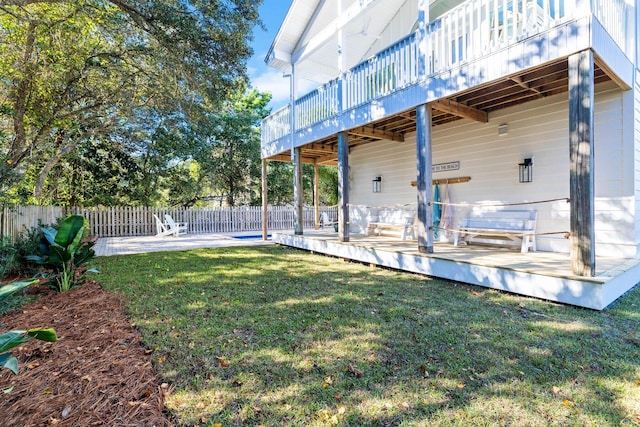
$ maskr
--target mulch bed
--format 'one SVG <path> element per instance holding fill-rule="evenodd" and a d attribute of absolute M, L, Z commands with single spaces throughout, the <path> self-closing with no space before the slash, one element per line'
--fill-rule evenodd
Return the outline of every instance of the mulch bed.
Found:
<path fill-rule="evenodd" d="M 163 398 L 169 390 L 166 384 L 160 385 L 159 380 L 151 365 L 149 352 L 142 347 L 139 335 L 125 314 L 121 297 L 104 291 L 97 283 L 89 283 L 63 294 L 52 293 L 43 285 L 29 287 L 31 292 L 37 292 L 41 296 L 36 302 L 23 306 L 0 318 L 0 331 L 38 327 L 54 327 L 58 336 L 56 344 L 33 340 L 11 351 L 19 360 L 20 373 L 16 376 L 4 368 L 0 373 L 0 425 L 5 426 L 172 426 L 171 422 L 163 412 Z M 9 393 L 1 392 L 12 387 Z"/>

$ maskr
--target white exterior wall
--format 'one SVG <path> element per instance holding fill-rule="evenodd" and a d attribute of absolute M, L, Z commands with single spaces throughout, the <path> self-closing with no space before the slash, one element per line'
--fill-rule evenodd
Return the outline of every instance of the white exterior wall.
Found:
<path fill-rule="evenodd" d="M 566 93 L 491 113 L 487 124 L 461 120 L 433 128 L 433 164 L 460 161 L 460 170 L 433 173 L 434 179 L 470 176 L 471 182 L 448 185 L 452 203 L 473 204 L 493 204 L 537 201 L 569 197 L 568 103 Z M 625 94 L 610 83 L 597 87 L 595 101 L 596 250 L 597 254 L 632 257 L 636 255 L 637 229 L 634 211 L 634 178 L 640 175 L 640 164 L 635 164 L 632 155 L 633 141 L 623 142 L 623 105 Z M 416 188 L 409 184 L 416 179 L 415 135 L 408 135 L 404 143 L 383 141 L 354 148 L 350 154 L 350 197 L 352 205 L 373 207 L 408 204 L 416 209 Z M 564 201 L 509 207 L 505 209 L 534 209 L 538 211 L 537 233 L 569 232 L 569 204 Z M 569 252 L 569 241 L 561 235 L 538 236 L 538 250 Z M 533 183 L 518 183 L 518 164 L 528 157 L 534 157 Z M 454 225 L 469 212 L 470 206 L 456 207 L 454 209 Z M 377 176 L 382 176 L 382 193 L 372 193 L 371 180 Z M 353 232 L 361 230 L 356 223 L 364 221 L 357 209 L 351 219 Z M 508 123 L 508 135 L 498 137 L 498 125 Z M 440 185 L 440 192 L 443 199 L 445 186 Z M 636 108 L 640 110 L 640 99 L 636 99 Z"/>
<path fill-rule="evenodd" d="M 634 171 L 634 180 L 635 186 L 634 190 L 635 202 L 635 210 L 636 214 L 634 223 L 635 227 L 634 235 L 636 244 L 640 246 L 640 70 L 636 68 L 635 73 L 633 100 L 634 107 L 633 108 L 633 138 L 634 144 L 633 149 Z"/>

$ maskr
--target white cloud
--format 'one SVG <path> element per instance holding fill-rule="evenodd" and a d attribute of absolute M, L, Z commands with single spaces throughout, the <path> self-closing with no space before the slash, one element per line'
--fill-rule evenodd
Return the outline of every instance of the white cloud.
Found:
<path fill-rule="evenodd" d="M 267 68 L 260 70 L 250 67 L 248 70 L 250 77 L 252 86 L 263 92 L 269 92 L 273 95 L 270 105 L 274 111 L 289 103 L 290 99 L 290 81 L 288 77 L 284 77 L 280 70 Z M 298 97 L 311 91 L 320 86 L 317 82 L 301 79 L 298 82 Z"/>
<path fill-rule="evenodd" d="M 275 109 L 287 104 L 290 98 L 290 85 L 289 78 L 283 77 L 282 72 L 274 69 L 268 69 L 259 71 L 251 68 L 249 71 L 251 78 L 251 85 L 262 92 L 270 92 L 272 95 L 271 106 Z"/>

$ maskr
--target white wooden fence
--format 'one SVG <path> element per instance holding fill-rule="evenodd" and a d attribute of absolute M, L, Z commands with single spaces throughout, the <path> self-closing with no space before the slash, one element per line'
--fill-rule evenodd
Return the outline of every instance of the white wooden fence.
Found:
<path fill-rule="evenodd" d="M 57 218 L 70 214 L 80 214 L 89 220 L 91 227 L 91 234 L 100 237 L 118 237 L 156 235 L 156 223 L 153 217 L 154 214 L 163 219 L 165 214 L 170 214 L 175 221 L 188 223 L 188 233 L 220 233 L 253 231 L 262 232 L 262 207 L 214 208 L 170 208 L 136 207 L 82 208 L 75 208 L 51 206 L 13 206 L 3 206 L 0 217 L 0 237 L 14 238 L 23 230 L 43 224 L 54 224 Z M 290 207 L 281 207 L 269 206 L 268 211 L 268 230 L 294 229 L 294 209 Z M 303 226 L 308 229 L 314 226 L 314 207 L 304 207 L 303 212 Z M 328 213 L 331 218 L 337 218 L 337 207 L 322 207 L 319 211 Z"/>
<path fill-rule="evenodd" d="M 14 239 L 21 232 L 32 227 L 37 227 L 41 224 L 51 224 L 56 222 L 56 219 L 64 215 L 65 213 L 63 208 L 58 206 L 27 206 L 12 205 L 8 206 L 3 206 L 0 211 L 0 238 L 8 237 Z"/>

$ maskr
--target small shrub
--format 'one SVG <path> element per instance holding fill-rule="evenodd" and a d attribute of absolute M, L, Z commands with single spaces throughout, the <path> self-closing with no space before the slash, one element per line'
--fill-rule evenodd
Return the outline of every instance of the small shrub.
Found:
<path fill-rule="evenodd" d="M 38 267 L 36 264 L 28 259 L 29 256 L 38 253 L 41 240 L 43 236 L 40 227 L 25 228 L 17 237 L 13 243 L 10 238 L 6 237 L 0 241 L 0 280 L 4 279 L 11 276 L 17 276 L 32 275 L 37 271 Z"/>
<path fill-rule="evenodd" d="M 16 262 L 17 256 L 16 250 L 14 246 L 11 242 L 9 238 L 3 238 L 0 242 L 0 281 L 13 273 L 12 272 L 16 270 L 17 260 Z"/>
<path fill-rule="evenodd" d="M 49 286 L 57 292 L 65 292 L 84 283 L 86 271 L 98 272 L 94 269 L 87 269 L 85 264 L 94 259 L 95 253 L 92 248 L 96 242 L 88 239 L 89 223 L 80 215 L 69 215 L 62 220 L 58 229 L 50 227 L 41 227 L 44 236 L 41 240 L 40 251 L 41 255 L 32 255 L 26 258 L 51 270 L 42 275 L 49 278 Z"/>
<path fill-rule="evenodd" d="M 26 275 L 34 273 L 39 267 L 27 258 L 31 255 L 39 253 L 40 243 L 43 236 L 41 229 L 44 225 L 41 224 L 37 227 L 25 228 L 19 235 L 13 245 L 15 249 L 17 257 L 17 264 L 15 274 L 20 275 Z"/>

